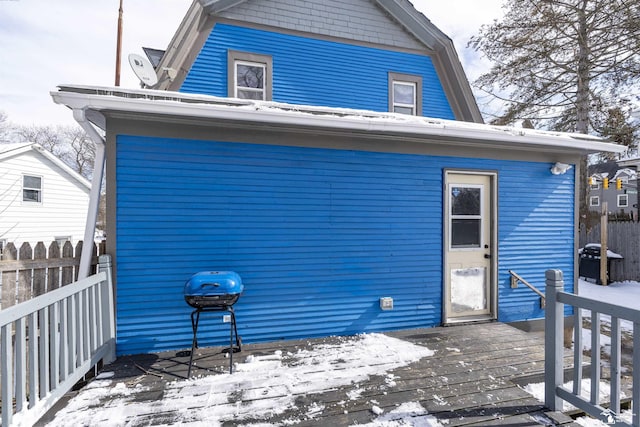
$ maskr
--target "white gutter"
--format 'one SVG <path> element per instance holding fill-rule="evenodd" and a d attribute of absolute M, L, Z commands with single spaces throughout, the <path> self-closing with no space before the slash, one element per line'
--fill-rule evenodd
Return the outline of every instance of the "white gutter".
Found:
<path fill-rule="evenodd" d="M 338 131 L 357 131 L 366 134 L 390 137 L 401 136 L 426 139 L 455 140 L 460 144 L 468 145 L 516 148 L 559 149 L 575 152 L 607 152 L 620 153 L 625 151 L 626 147 L 606 142 L 602 139 L 588 135 L 552 132 L 480 124 L 350 109 L 294 105 L 271 102 L 261 102 L 152 90 L 90 87 L 84 86 L 62 86 L 59 91 L 50 93 L 56 103 L 67 105 L 74 110 L 84 110 L 132 113 L 188 118 L 225 120 L 229 122 L 249 122 L 276 125 L 292 126 L 308 129 L 328 129 Z"/>
<path fill-rule="evenodd" d="M 91 186 L 89 205 L 86 220 L 85 230 L 78 275 L 78 279 L 83 279 L 89 276 L 93 252 L 95 231 L 99 207 L 101 186 L 103 178 L 105 161 L 106 143 L 105 139 L 101 136 L 95 128 L 87 119 L 84 109 L 73 109 L 73 114 L 74 118 L 95 144 L 95 153 L 93 174 Z"/>

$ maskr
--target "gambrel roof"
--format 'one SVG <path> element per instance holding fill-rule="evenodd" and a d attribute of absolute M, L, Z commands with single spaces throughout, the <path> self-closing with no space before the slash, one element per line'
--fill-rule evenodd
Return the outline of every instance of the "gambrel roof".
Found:
<path fill-rule="evenodd" d="M 396 22 L 408 36 L 416 40 L 416 45 L 431 57 L 454 114 L 458 120 L 481 123 L 483 119 L 451 39 L 442 32 L 407 0 L 370 0 L 391 21 Z M 182 21 L 157 68 L 161 83 L 158 88 L 175 91 L 179 89 L 206 40 L 215 23 L 225 17 L 235 7 L 240 7 L 249 0 L 194 0 Z M 166 78 L 168 68 L 177 71 L 177 77 L 172 81 Z M 255 4 L 258 0 L 250 0 Z"/>

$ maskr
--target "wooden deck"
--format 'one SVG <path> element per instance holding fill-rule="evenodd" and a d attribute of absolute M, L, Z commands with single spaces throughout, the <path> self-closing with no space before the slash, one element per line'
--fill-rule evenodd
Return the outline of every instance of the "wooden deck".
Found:
<path fill-rule="evenodd" d="M 295 396 L 296 408 L 267 418 L 243 419 L 241 423 L 231 420 L 221 420 L 223 425 L 251 424 L 317 426 L 347 426 L 372 422 L 378 417 L 372 411 L 372 402 L 387 413 L 405 402 L 417 402 L 445 426 L 482 426 L 505 425 L 514 426 L 575 425 L 570 418 L 557 413 L 549 414 L 542 404 L 522 389 L 521 385 L 543 381 L 544 361 L 543 335 L 535 333 L 527 333 L 501 323 L 487 323 L 451 327 L 400 331 L 386 334 L 434 350 L 435 354 L 403 367 L 393 370 L 393 386 L 385 385 L 386 377 L 373 375 L 358 385 L 359 393 L 349 399 L 345 398 L 353 384 L 317 394 L 302 394 Z M 159 354 L 123 357 L 104 369 L 114 372 L 112 386 L 123 383 L 132 390 L 130 397 L 134 402 L 166 400 L 165 389 L 169 382 L 183 381 L 187 373 L 188 355 L 183 352 L 167 352 Z M 334 337 L 325 339 L 275 342 L 264 344 L 244 345 L 242 352 L 234 354 L 234 361 L 242 362 L 249 356 L 274 354 L 278 350 L 286 354 L 338 339 Z M 192 376 L 217 375 L 228 370 L 229 362 L 219 348 L 197 349 Z M 133 426 L 179 423 L 170 409 L 143 414 L 135 414 L 126 420 L 126 425 Z M 278 396 L 257 396 L 262 406 L 277 405 Z M 313 405 L 321 409 L 312 417 L 301 417 Z M 54 410 L 41 421 L 41 426 L 53 419 Z M 208 405 L 207 409 L 195 407 L 192 411 L 216 409 Z M 95 402 L 97 406 L 106 405 L 106 402 Z M 241 402 L 236 404 L 246 404 L 246 395 Z M 140 392 L 134 392 L 137 384 Z"/>

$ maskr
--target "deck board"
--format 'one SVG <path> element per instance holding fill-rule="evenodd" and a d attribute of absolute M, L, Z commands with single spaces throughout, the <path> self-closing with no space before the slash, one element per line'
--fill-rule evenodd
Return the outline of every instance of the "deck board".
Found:
<path fill-rule="evenodd" d="M 391 371 L 393 385 L 388 385 L 389 376 L 371 375 L 362 383 L 339 387 L 310 395 L 301 394 L 294 396 L 297 408 L 308 408 L 315 404 L 323 406 L 318 413 L 306 418 L 299 412 L 288 411 L 268 418 L 243 419 L 241 424 L 261 423 L 309 426 L 348 426 L 368 423 L 376 419 L 371 406 L 376 405 L 387 413 L 406 402 L 417 402 L 446 426 L 492 426 L 496 425 L 529 426 L 546 425 L 545 406 L 518 386 L 524 378 L 542 378 L 544 370 L 544 342 L 542 334 L 524 332 L 498 322 L 393 332 L 387 335 L 427 347 L 436 353 L 432 356 L 423 358 L 409 365 Z M 184 379 L 187 372 L 188 356 L 183 352 L 167 352 L 152 355 L 124 356 L 104 369 L 114 372 L 114 385 L 119 382 L 131 387 L 142 384 L 144 390 L 133 398 L 138 402 L 155 402 L 167 397 L 164 392 L 167 382 Z M 342 338 L 330 338 L 272 342 L 243 346 L 243 352 L 234 354 L 234 361 L 242 362 L 250 355 L 269 355 L 277 351 L 294 353 L 302 349 L 309 349 L 318 344 L 336 342 Z M 227 373 L 229 364 L 219 347 L 198 349 L 194 358 L 197 364 L 193 370 L 193 376 Z M 151 411 L 126 420 L 129 426 L 172 424 L 175 419 L 171 411 Z M 261 405 L 277 407 L 279 400 L 286 398 L 287 390 L 273 387 L 267 395 L 245 391 L 242 403 L 249 399 Z M 303 381 L 322 381 L 321 370 Z M 212 390 L 203 390 L 202 393 L 210 393 L 210 399 L 224 398 Z M 43 425 L 54 416 L 53 411 L 39 424 Z M 356 398 L 348 398 L 347 393 L 358 390 Z M 225 421 L 223 426 L 237 425 L 232 421 Z M 224 402 L 219 405 L 234 405 L 240 402 Z M 341 375 L 339 370 L 332 375 Z M 564 425 L 575 425 L 568 421 Z"/>

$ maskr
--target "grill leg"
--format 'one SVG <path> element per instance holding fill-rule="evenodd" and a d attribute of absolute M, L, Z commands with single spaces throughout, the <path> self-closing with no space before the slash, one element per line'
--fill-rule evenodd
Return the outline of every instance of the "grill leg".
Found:
<path fill-rule="evenodd" d="M 235 317 L 235 314 L 232 310 L 232 317 L 234 332 L 235 332 L 237 351 L 240 352 L 241 350 L 241 337 L 239 337 L 237 329 L 237 325 Z"/>
<path fill-rule="evenodd" d="M 229 306 L 227 309 L 230 314 L 231 321 L 230 328 L 230 343 L 228 351 L 229 351 L 230 363 L 230 373 L 233 374 L 233 353 L 241 351 L 241 339 L 238 334 L 235 313 L 232 306 Z M 234 347 L 233 340 L 234 334 L 236 343 Z"/>
<path fill-rule="evenodd" d="M 229 307 L 228 310 L 230 313 L 231 320 L 230 331 L 230 342 L 229 351 L 230 365 L 229 370 L 230 368 L 230 374 L 234 373 L 233 372 L 233 355 L 234 351 L 233 344 L 233 335 L 235 324 L 235 317 L 234 312 L 232 307 Z"/>
<path fill-rule="evenodd" d="M 197 332 L 199 321 L 200 314 L 201 310 L 197 309 L 191 313 L 191 318 L 193 334 L 192 345 L 190 355 L 188 371 L 187 378 L 191 378 L 192 363 L 195 350 L 198 346 L 197 341 Z"/>

